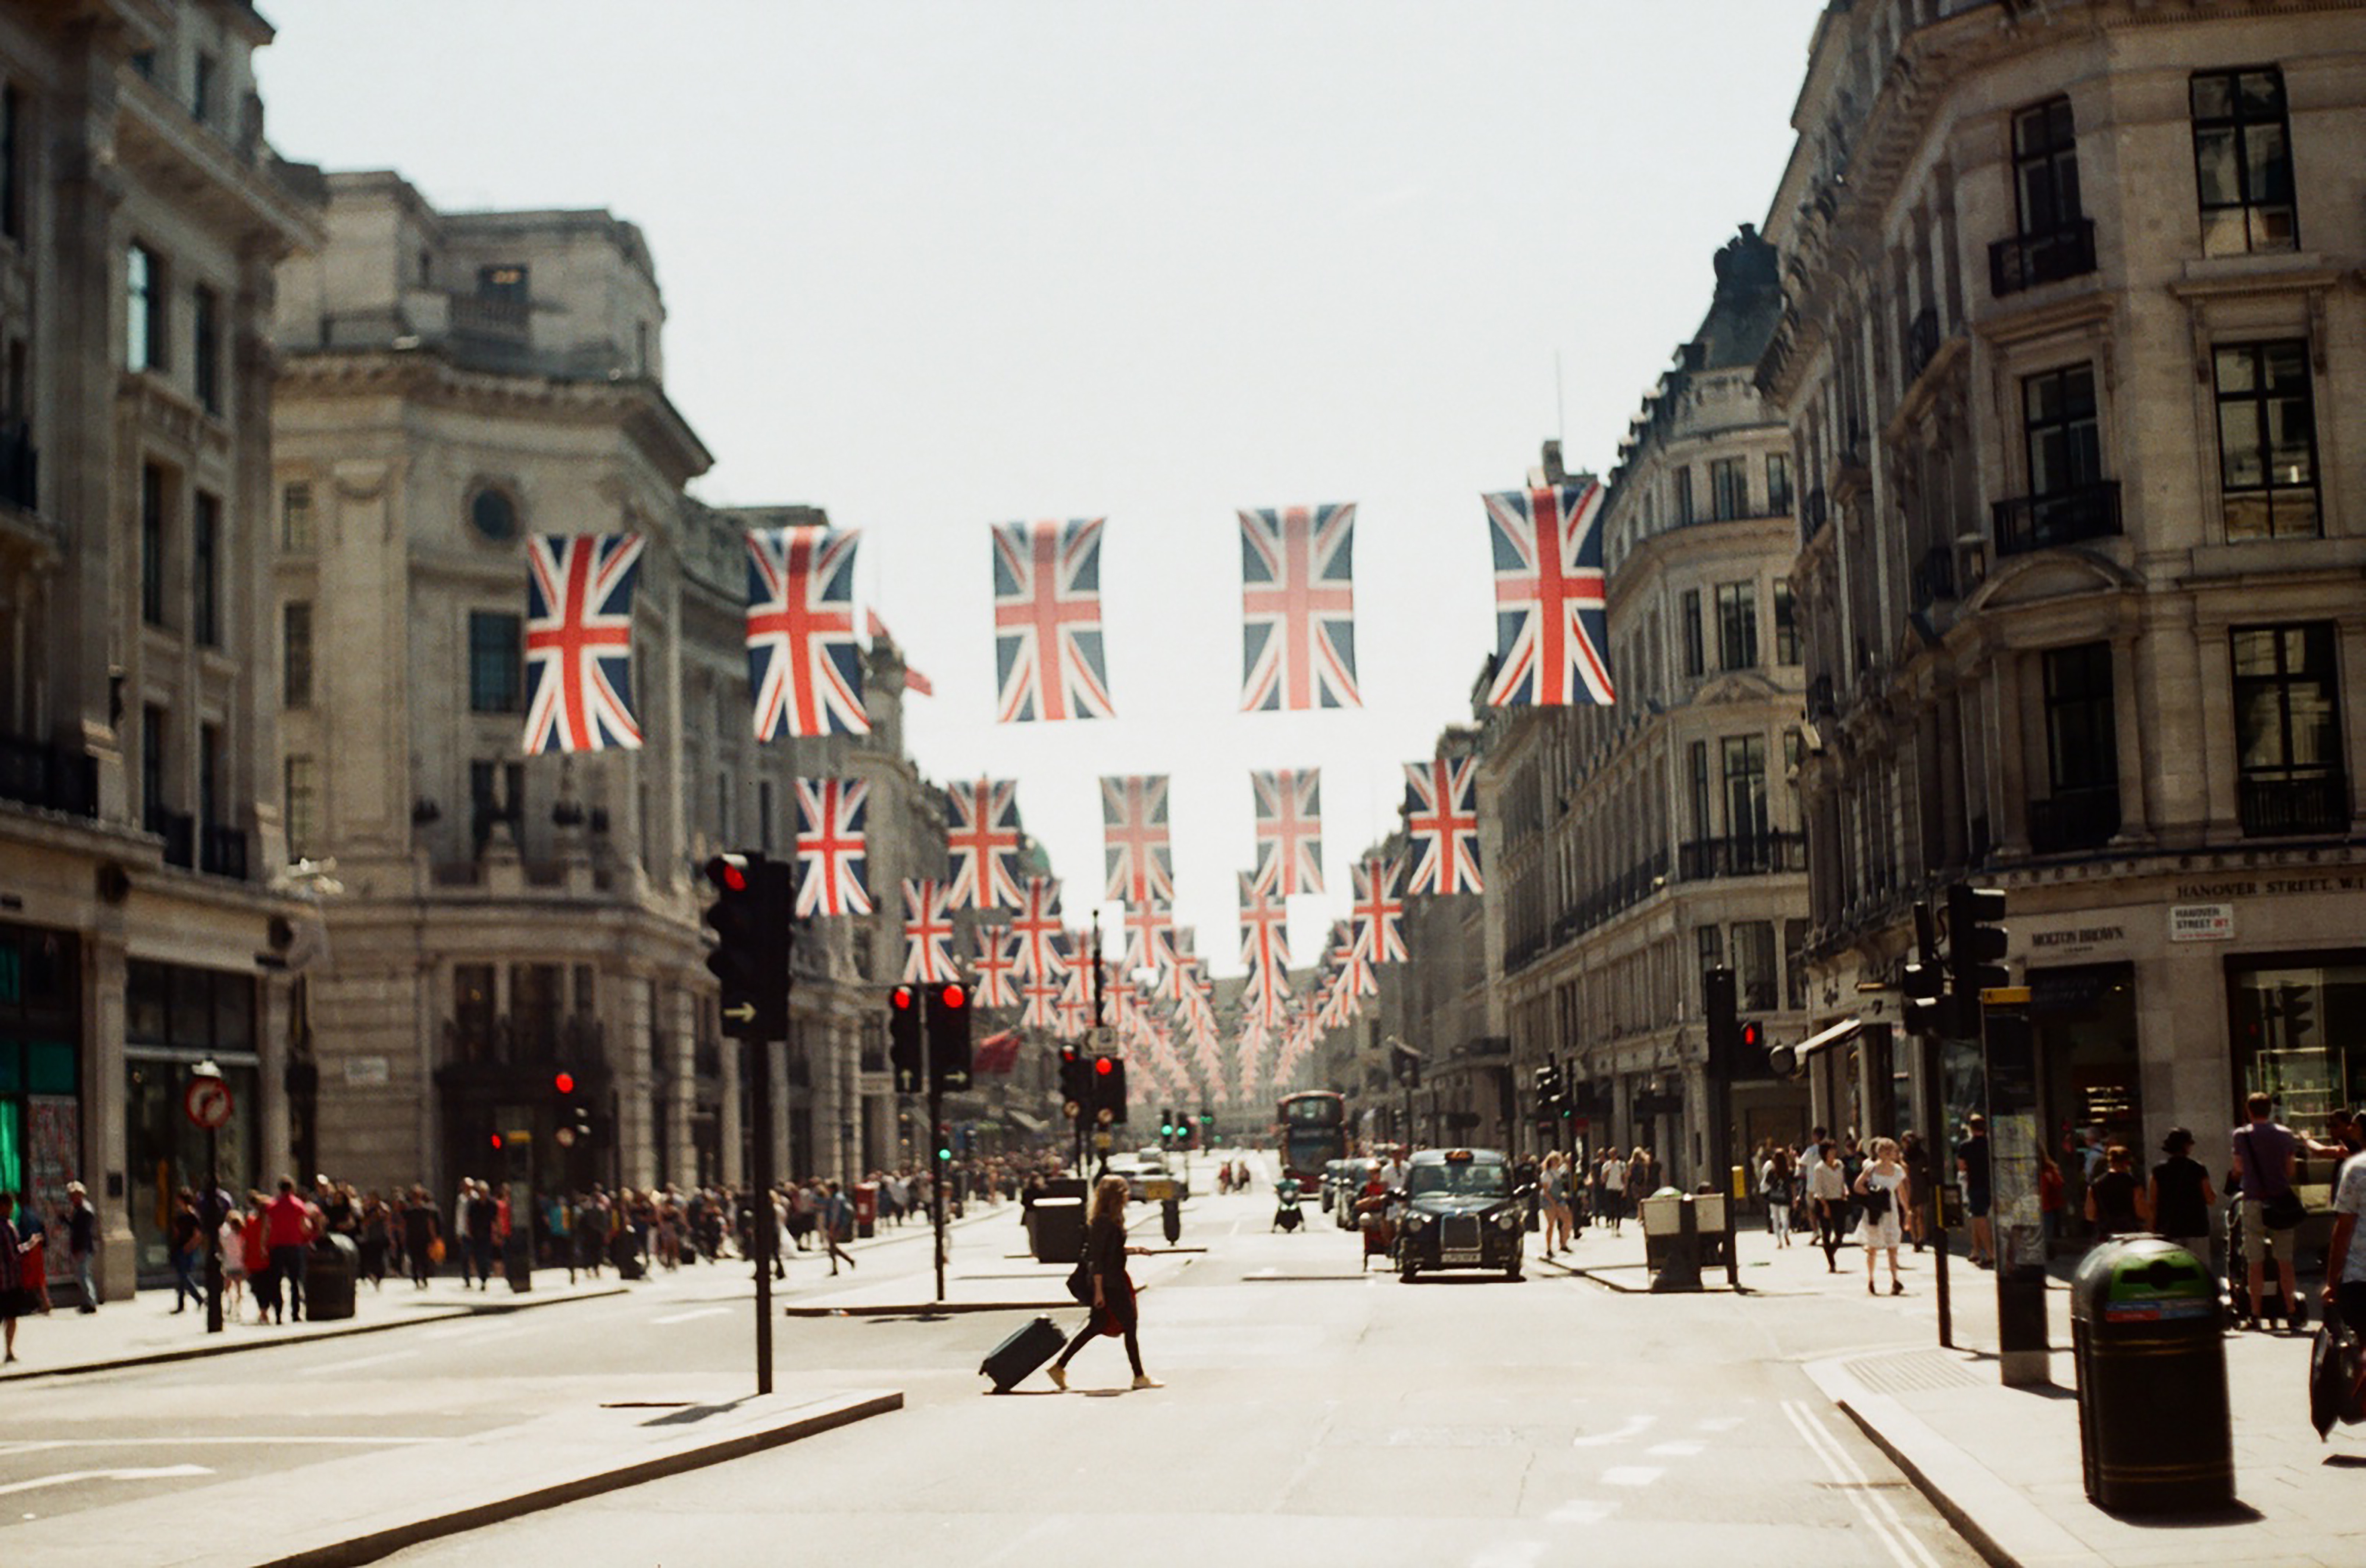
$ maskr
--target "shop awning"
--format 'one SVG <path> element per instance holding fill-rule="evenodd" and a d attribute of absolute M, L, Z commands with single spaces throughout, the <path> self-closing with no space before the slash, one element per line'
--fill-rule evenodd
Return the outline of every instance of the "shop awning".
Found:
<path fill-rule="evenodd" d="M 1794 1048 L 1796 1059 L 1802 1064 L 1815 1054 L 1826 1049 L 1842 1044 L 1854 1038 L 1863 1027 L 1862 1019 L 1850 1018 L 1819 1032 L 1797 1043 Z"/>
<path fill-rule="evenodd" d="M 1044 1131 L 1049 1124 L 1045 1119 L 1014 1108 L 1005 1108 L 999 1112 L 1000 1116 L 1015 1123 L 1031 1134 L 1039 1134 Z"/>

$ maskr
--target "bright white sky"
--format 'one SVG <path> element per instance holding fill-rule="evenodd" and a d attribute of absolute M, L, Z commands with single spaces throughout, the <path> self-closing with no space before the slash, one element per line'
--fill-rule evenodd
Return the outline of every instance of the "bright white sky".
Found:
<path fill-rule="evenodd" d="M 1562 434 L 1572 468 L 1606 468 L 1638 402 L 1708 305 L 1713 250 L 1765 210 L 1791 140 L 1787 124 L 1820 0 L 674 0 L 265 1 L 280 36 L 258 59 L 272 141 L 286 156 L 338 169 L 394 168 L 441 209 L 606 208 L 644 229 L 665 291 L 668 389 L 718 460 L 694 491 L 713 503 L 812 502 L 863 534 L 860 584 L 937 693 L 911 699 L 907 743 L 931 777 L 1016 777 L 1025 824 L 1048 844 L 1076 921 L 1103 880 L 1098 774 L 1171 773 L 1179 918 L 1222 972 L 1238 972 L 1234 873 L 1253 864 L 1252 770 L 1322 768 L 1327 896 L 1291 900 L 1293 955 L 1305 964 L 1349 898 L 1351 857 L 1393 828 L 1403 775 L 1459 720 L 1494 637 L 1483 491 L 1518 487 L 1545 437 Z M 1242 715 L 1238 507 L 1355 501 L 1359 711 Z M 1104 515 L 1103 604 L 1114 722 L 996 725 L 988 524 Z"/>

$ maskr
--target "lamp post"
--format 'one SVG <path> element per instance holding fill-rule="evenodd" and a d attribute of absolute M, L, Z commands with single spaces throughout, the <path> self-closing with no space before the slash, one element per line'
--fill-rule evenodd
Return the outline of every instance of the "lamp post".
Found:
<path fill-rule="evenodd" d="M 205 1131 L 207 1165 L 206 1187 L 198 1211 L 205 1233 L 207 1333 L 219 1333 L 223 1330 L 220 1231 L 225 1216 L 221 1209 L 219 1172 L 219 1131 L 221 1118 L 209 1111 L 198 1118 Z M 207 1084 L 219 1093 L 219 1100 L 193 1093 L 190 1103 L 193 1108 L 219 1103 L 226 1113 L 227 1093 L 220 1066 L 208 1055 L 191 1068 L 192 1089 Z"/>

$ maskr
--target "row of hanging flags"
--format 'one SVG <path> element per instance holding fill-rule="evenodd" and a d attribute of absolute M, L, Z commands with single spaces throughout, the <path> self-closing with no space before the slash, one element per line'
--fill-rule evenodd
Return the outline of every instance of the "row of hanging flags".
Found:
<path fill-rule="evenodd" d="M 1406 856 L 1356 864 L 1350 917 L 1334 924 L 1307 991 L 1291 993 L 1285 900 L 1323 891 L 1318 772 L 1255 773 L 1256 869 L 1239 874 L 1241 952 L 1246 969 L 1234 1046 L 1240 1094 L 1286 1078 L 1324 1032 L 1350 1023 L 1378 987 L 1374 968 L 1403 958 L 1404 898 L 1480 890 L 1474 762 L 1444 756 L 1406 765 Z M 1020 1010 L 1021 1026 L 1076 1039 L 1095 1021 L 1085 940 L 1061 923 L 1059 882 L 1023 875 L 1015 784 L 983 779 L 948 791 L 948 874 L 904 884 L 907 981 L 954 979 L 954 911 L 1008 917 L 975 924 L 977 1004 Z M 1498 650 L 1487 700 L 1497 705 L 1609 705 L 1599 485 L 1583 480 L 1483 496 L 1494 565 Z M 1189 928 L 1177 928 L 1166 776 L 1102 779 L 1108 898 L 1126 907 L 1122 984 L 1104 979 L 1110 1022 L 1162 1092 L 1188 1093 L 1190 1066 L 1212 1084 L 1225 1077 L 1213 992 Z M 534 536 L 529 542 L 527 752 L 639 748 L 630 680 L 631 601 L 645 541 L 629 535 Z M 749 531 L 746 639 L 757 739 L 868 732 L 851 589 L 859 530 L 807 525 Z M 1351 570 L 1355 505 L 1242 510 L 1245 712 L 1358 707 Z M 1012 723 L 1111 716 L 1098 595 L 1101 520 L 995 525 L 992 534 L 998 718 Z M 863 780 L 797 781 L 798 913 L 808 916 L 869 914 Z"/>

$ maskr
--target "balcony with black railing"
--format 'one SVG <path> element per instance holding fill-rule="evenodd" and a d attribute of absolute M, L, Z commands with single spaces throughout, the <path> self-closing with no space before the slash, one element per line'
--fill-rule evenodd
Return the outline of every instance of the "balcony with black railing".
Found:
<path fill-rule="evenodd" d="M 2034 287 L 2091 273 L 2097 269 L 2093 221 L 2080 218 L 2056 228 L 2034 233 L 2015 235 L 1991 243 L 1989 250 L 1992 297 L 2001 298 Z"/>
<path fill-rule="evenodd" d="M 2118 832 L 2123 819 L 2119 788 L 2115 785 L 2062 791 L 2048 798 L 2029 801 L 2028 820 L 2031 849 L 2036 854 L 2053 854 L 2103 848 Z"/>
<path fill-rule="evenodd" d="M 0 502 L 27 513 L 38 513 L 38 481 L 39 454 L 32 442 L 29 423 L 19 420 L 0 423 Z"/>
<path fill-rule="evenodd" d="M 163 839 L 163 860 L 165 864 L 186 869 L 196 869 L 196 821 L 192 814 L 179 813 L 151 802 L 143 816 L 144 830 Z"/>
<path fill-rule="evenodd" d="M 52 744 L 25 739 L 0 737 L 0 799 L 82 818 L 96 817 L 97 795 L 96 759 L 84 752 L 71 751 Z"/>
<path fill-rule="evenodd" d="M 249 876 L 248 840 L 243 830 L 231 827 L 208 825 L 204 827 L 199 838 L 198 869 L 208 874 L 242 881 Z"/>
<path fill-rule="evenodd" d="M 2349 827 L 2350 815 L 2347 777 L 2338 770 L 2329 769 L 2283 774 L 2244 776 L 2237 784 L 2242 831 L 2251 837 L 2288 836 L 2342 832 Z"/>
<path fill-rule="evenodd" d="M 1920 378 L 1936 355 L 1943 340 L 1935 307 L 1926 307 L 1911 321 L 1905 342 L 1907 378 L 1910 383 Z"/>
<path fill-rule="evenodd" d="M 1911 585 L 1914 606 L 1918 609 L 1926 609 L 1942 601 L 1953 601 L 1957 597 L 1954 551 L 1952 546 L 1939 545 L 1926 551 L 1911 570 Z"/>
<path fill-rule="evenodd" d="M 2013 498 L 1993 503 L 1992 519 L 1996 553 L 2003 557 L 2121 535 L 2122 530 L 2119 481 L 2101 480 L 2044 495 Z"/>
<path fill-rule="evenodd" d="M 1679 846 L 1678 879 L 1686 882 L 1721 878 L 1805 872 L 1807 865 L 1806 836 L 1802 833 L 1772 833 L 1690 840 Z"/>

